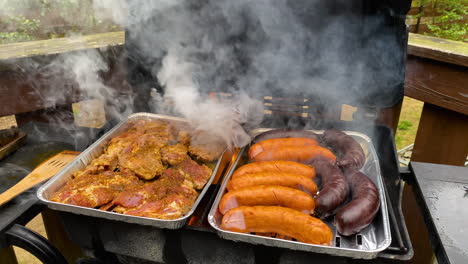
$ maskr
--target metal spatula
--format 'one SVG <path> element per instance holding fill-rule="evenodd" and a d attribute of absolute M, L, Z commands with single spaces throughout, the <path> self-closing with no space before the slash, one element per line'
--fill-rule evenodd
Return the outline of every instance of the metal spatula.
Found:
<path fill-rule="evenodd" d="M 39 165 L 34 170 L 15 185 L 11 187 L 11 188 L 0 194 L 0 206 L 1 206 L 23 192 L 40 183 L 44 181 L 49 179 L 57 173 L 77 156 L 80 152 L 70 151 L 62 151 Z"/>

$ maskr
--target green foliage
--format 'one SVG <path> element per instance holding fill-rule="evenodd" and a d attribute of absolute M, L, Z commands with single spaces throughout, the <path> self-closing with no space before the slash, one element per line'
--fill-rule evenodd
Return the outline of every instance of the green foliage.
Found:
<path fill-rule="evenodd" d="M 102 21 L 95 18 L 93 4 L 93 0 L 11 0 L 1 4 L 0 21 L 0 44 L 23 41 L 54 38 L 61 37 L 73 34 L 88 34 L 92 33 L 114 31 L 120 28 L 110 21 Z"/>
<path fill-rule="evenodd" d="M 401 130 L 408 130 L 413 126 L 412 122 L 405 120 L 401 120 L 398 125 L 398 129 Z"/>
<path fill-rule="evenodd" d="M 34 37 L 29 34 L 25 33 L 15 32 L 0 32 L 0 44 L 15 42 L 29 41 L 34 40 Z"/>
<path fill-rule="evenodd" d="M 432 20 L 427 23 L 427 27 L 431 31 L 423 34 L 459 41 L 468 41 L 468 25 L 467 21 L 468 17 L 468 0 L 419 0 L 419 1 L 413 1 L 413 7 L 422 5 L 428 8 L 434 8 L 437 14 Z M 424 12 L 411 16 L 412 18 L 425 17 L 425 12 Z M 419 5 L 415 5 L 415 2 L 418 2 Z"/>
<path fill-rule="evenodd" d="M 403 140 L 402 136 L 398 135 L 396 135 L 395 138 L 395 143 L 398 149 L 398 146 L 401 146 Z"/>
<path fill-rule="evenodd" d="M 436 10 L 442 14 L 434 19 L 434 23 L 428 24 L 428 26 L 431 31 L 432 35 L 437 37 L 461 41 L 468 41 L 468 24 L 464 19 L 468 14 L 468 1 L 464 0 L 437 0 Z"/>

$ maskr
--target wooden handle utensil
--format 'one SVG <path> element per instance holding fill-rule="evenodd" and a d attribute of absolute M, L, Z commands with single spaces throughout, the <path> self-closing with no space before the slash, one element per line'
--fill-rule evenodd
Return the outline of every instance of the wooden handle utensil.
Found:
<path fill-rule="evenodd" d="M 80 152 L 70 151 L 62 151 L 39 165 L 32 172 L 26 176 L 15 185 L 11 187 L 11 188 L 0 194 L 0 206 L 6 203 L 18 195 L 36 185 L 44 181 L 49 179 L 57 173 L 77 156 Z"/>

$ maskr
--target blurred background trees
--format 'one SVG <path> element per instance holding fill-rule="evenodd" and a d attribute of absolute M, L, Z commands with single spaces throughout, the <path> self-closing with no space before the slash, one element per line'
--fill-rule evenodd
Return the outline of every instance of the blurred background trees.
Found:
<path fill-rule="evenodd" d="M 109 19 L 104 19 L 96 15 L 96 6 L 92 0 L 0 0 L 0 44 L 62 37 L 77 34 L 87 34 L 122 30 Z M 112 4 L 112 1 L 107 2 Z"/>
<path fill-rule="evenodd" d="M 433 36 L 448 39 L 468 42 L 468 0 L 413 0 L 411 9 L 408 15 L 407 23 L 410 27 L 410 32 Z"/>

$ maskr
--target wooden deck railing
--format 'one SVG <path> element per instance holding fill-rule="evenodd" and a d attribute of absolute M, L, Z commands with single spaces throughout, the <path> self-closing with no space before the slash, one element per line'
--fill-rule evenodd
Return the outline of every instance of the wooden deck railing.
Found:
<path fill-rule="evenodd" d="M 424 102 L 424 105 L 412 155 L 412 160 L 416 161 L 463 166 L 468 154 L 468 43 L 452 41 L 448 40 L 413 34 L 410 33 L 408 45 L 408 56 L 405 85 L 405 95 Z"/>
<path fill-rule="evenodd" d="M 409 33 L 408 56 L 405 87 L 405 95 L 423 101 L 424 106 L 413 152 L 413 160 L 455 165 L 463 165 L 468 153 L 468 47 L 467 43 L 446 40 Z M 22 58 L 44 58 L 53 57 L 60 53 L 73 52 L 88 49 L 111 47 L 119 49 L 123 53 L 122 46 L 125 40 L 125 32 L 121 31 L 74 37 L 0 45 L 0 89 L 3 93 L 0 97 L 0 116 L 15 114 L 34 111 L 45 107 L 38 95 L 49 88 L 42 82 L 38 82 L 42 87 L 34 83 L 34 73 L 24 73 L 19 69 L 12 70 L 10 65 L 21 65 Z M 382 109 L 377 121 L 396 128 L 401 104 L 389 109 Z M 125 72 L 125 65 L 120 65 L 118 60 L 113 62 L 120 75 Z M 63 103 L 73 102 L 77 98 L 67 98 Z M 117 75 L 115 69 L 110 75 Z M 119 79 L 125 79 L 124 75 Z"/>

